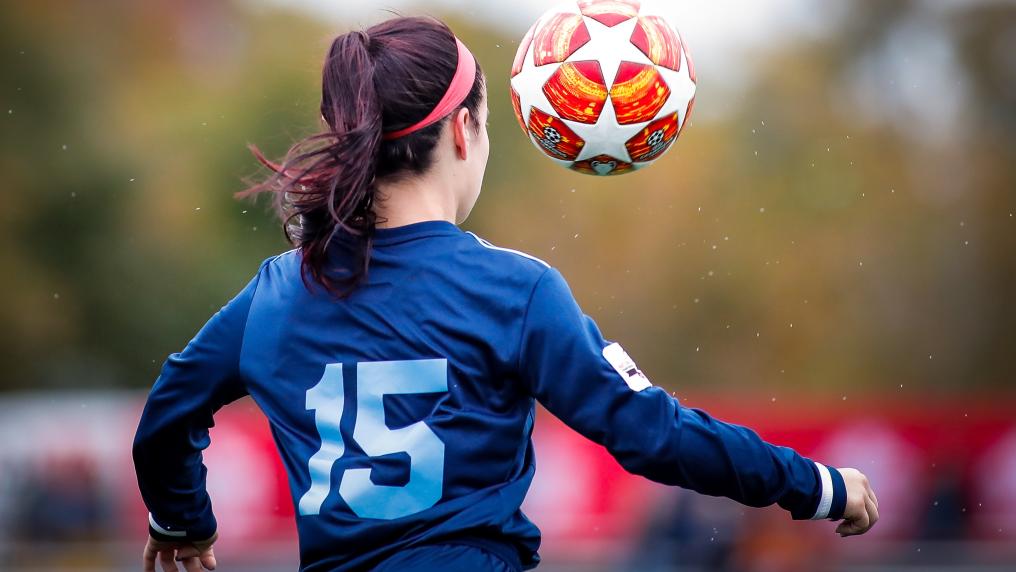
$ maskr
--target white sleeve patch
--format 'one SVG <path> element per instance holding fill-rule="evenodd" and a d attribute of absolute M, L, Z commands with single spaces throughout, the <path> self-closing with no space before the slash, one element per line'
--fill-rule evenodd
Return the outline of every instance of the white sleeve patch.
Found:
<path fill-rule="evenodd" d="M 602 355 L 606 360 L 617 372 L 629 387 L 634 391 L 640 391 L 652 386 L 651 382 L 637 366 L 631 358 L 618 343 L 613 343 L 602 349 Z"/>

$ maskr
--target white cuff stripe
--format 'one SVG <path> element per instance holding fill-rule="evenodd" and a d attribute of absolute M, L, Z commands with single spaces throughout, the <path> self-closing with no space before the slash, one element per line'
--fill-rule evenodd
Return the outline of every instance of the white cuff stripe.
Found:
<path fill-rule="evenodd" d="M 151 513 L 149 513 L 149 522 L 152 527 L 155 531 L 159 533 L 167 536 L 180 537 L 186 537 L 186 531 L 171 531 L 164 528 L 157 523 Z"/>
<path fill-rule="evenodd" d="M 820 475 L 822 494 L 816 512 L 811 518 L 813 520 L 820 520 L 828 517 L 833 499 L 833 488 L 832 479 L 828 468 L 822 464 L 815 462 Z"/>

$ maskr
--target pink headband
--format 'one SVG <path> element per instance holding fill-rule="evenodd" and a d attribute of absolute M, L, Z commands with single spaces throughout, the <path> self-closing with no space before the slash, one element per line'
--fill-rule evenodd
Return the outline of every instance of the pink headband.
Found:
<path fill-rule="evenodd" d="M 450 83 L 442 98 L 431 112 L 421 120 L 415 124 L 400 130 L 383 134 L 383 140 L 389 140 L 396 139 L 424 128 L 442 119 L 461 105 L 471 90 L 475 81 L 476 65 L 474 57 L 462 42 L 456 37 L 458 53 L 457 67 Z"/>

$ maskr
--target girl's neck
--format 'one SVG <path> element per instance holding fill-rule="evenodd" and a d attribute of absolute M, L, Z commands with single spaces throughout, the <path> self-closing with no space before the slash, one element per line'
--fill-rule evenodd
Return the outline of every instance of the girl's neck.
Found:
<path fill-rule="evenodd" d="M 457 210 L 455 195 L 449 182 L 429 173 L 423 176 L 408 177 L 398 180 L 379 183 L 374 208 L 378 218 L 377 228 L 396 227 L 431 220 L 444 220 L 455 223 Z"/>

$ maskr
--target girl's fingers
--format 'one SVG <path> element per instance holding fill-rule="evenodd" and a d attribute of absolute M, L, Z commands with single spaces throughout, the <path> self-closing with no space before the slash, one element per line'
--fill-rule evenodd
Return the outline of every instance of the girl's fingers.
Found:
<path fill-rule="evenodd" d="M 146 544 L 143 554 L 143 572 L 155 572 L 155 562 L 157 555 L 156 551 Z"/>
<path fill-rule="evenodd" d="M 213 552 L 210 547 L 207 551 L 201 554 L 200 559 L 201 562 L 204 567 L 209 570 L 215 570 L 217 563 Z"/>
<path fill-rule="evenodd" d="M 186 558 L 195 557 L 201 556 L 196 547 L 191 546 L 183 546 L 178 549 L 176 555 L 176 560 L 181 561 Z"/>
<path fill-rule="evenodd" d="M 869 524 L 866 530 L 871 528 L 876 523 L 879 518 L 878 510 L 876 501 L 875 501 L 870 494 L 866 499 L 866 506 L 867 512 L 869 519 Z"/>
<path fill-rule="evenodd" d="M 176 564 L 174 555 L 175 551 L 171 549 L 159 551 L 159 558 L 163 572 L 179 572 L 179 569 Z"/>
<path fill-rule="evenodd" d="M 860 534 L 869 528 L 870 519 L 866 510 L 859 515 L 851 520 L 846 520 L 837 527 L 836 532 L 844 536 Z"/>

